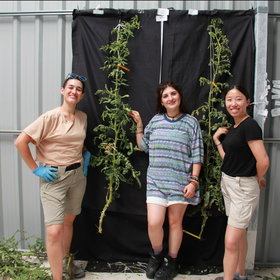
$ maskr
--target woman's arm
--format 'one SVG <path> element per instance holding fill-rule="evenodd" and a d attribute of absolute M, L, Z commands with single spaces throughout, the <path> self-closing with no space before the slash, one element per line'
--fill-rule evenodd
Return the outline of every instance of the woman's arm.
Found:
<path fill-rule="evenodd" d="M 15 145 L 19 152 L 22 158 L 29 168 L 33 171 L 38 167 L 32 155 L 29 147 L 29 143 L 33 143 L 34 145 L 34 140 L 28 135 L 24 132 L 22 132 L 17 138 L 15 141 Z"/>
<path fill-rule="evenodd" d="M 223 149 L 222 144 L 219 139 L 222 134 L 227 134 L 228 132 L 228 128 L 224 127 L 222 127 L 218 128 L 218 129 L 213 136 L 213 139 L 214 143 L 216 146 L 218 150 L 219 154 L 222 159 L 224 159 L 225 153 Z"/>
<path fill-rule="evenodd" d="M 136 132 L 136 140 L 138 148 L 142 151 L 143 151 L 140 146 L 142 141 L 143 133 L 144 135 L 144 130 L 142 120 L 140 115 L 138 111 L 132 110 L 130 113 L 130 115 L 133 119 L 135 122 L 137 127 Z"/>
<path fill-rule="evenodd" d="M 252 140 L 247 142 L 256 160 L 257 178 L 258 176 L 259 186 L 261 187 L 265 187 L 265 180 L 264 176 L 266 173 L 269 167 L 270 161 L 269 163 L 269 158 L 266 152 L 263 141 L 261 140 Z"/>
<path fill-rule="evenodd" d="M 184 197 L 187 198 L 193 198 L 195 194 L 196 189 L 199 183 L 195 184 L 191 182 L 189 184 L 184 187 Z M 194 163 L 193 166 L 192 171 L 192 175 L 195 177 L 199 177 L 199 176 L 201 169 L 202 163 Z"/>
<path fill-rule="evenodd" d="M 53 183 L 57 177 L 58 179 L 58 175 L 54 172 L 57 172 L 57 168 L 53 167 L 38 167 L 32 155 L 29 147 L 29 143 L 31 143 L 35 144 L 35 141 L 28 135 L 24 132 L 22 132 L 17 138 L 15 141 L 15 145 L 19 152 L 22 158 L 35 175 L 40 177 L 44 179 L 44 180 L 48 182 L 53 181 Z"/>

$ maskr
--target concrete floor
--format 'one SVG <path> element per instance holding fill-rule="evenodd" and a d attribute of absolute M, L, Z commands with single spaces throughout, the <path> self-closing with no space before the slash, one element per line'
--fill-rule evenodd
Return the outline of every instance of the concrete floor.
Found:
<path fill-rule="evenodd" d="M 147 279 L 144 273 L 104 273 L 90 272 L 86 272 L 86 277 L 82 279 L 85 280 L 142 280 Z M 249 280 L 255 279 L 260 280 L 264 278 L 262 277 L 271 277 L 271 279 L 275 280 L 280 279 L 280 271 L 280 267 L 278 268 L 257 268 L 255 269 L 253 274 L 248 276 Z M 213 280 L 217 277 L 219 276 L 223 276 L 223 273 L 217 273 L 219 274 L 197 275 L 185 275 L 179 274 L 176 278 L 175 276 L 174 280 Z M 279 277 L 279 278 L 273 278 L 273 275 L 275 275 Z"/>
<path fill-rule="evenodd" d="M 87 272 L 86 270 L 86 276 L 81 280 L 147 280 L 145 273 L 111 273 Z M 260 268 L 256 267 L 253 274 L 248 276 L 248 280 L 254 280 L 252 279 L 260 280 L 266 277 L 271 277 L 265 280 L 280 280 L 280 267 L 274 268 Z M 180 274 L 175 277 L 174 280 L 215 280 L 215 278 L 219 276 L 223 276 L 223 273 L 217 273 L 219 274 L 197 275 L 192 275 Z M 87 266 L 87 262 L 81 261 L 76 260 L 75 263 L 83 268 Z M 45 260 L 44 265 L 49 268 L 49 263 Z M 273 276 L 278 276 L 277 278 Z"/>
<path fill-rule="evenodd" d="M 147 279 L 144 273 L 97 273 L 87 272 L 85 278 L 82 279 L 87 280 L 142 280 Z M 273 274 L 279 277 L 280 277 L 280 268 L 264 268 L 260 269 L 256 269 L 254 273 L 254 275 L 249 276 L 249 280 L 255 279 L 259 280 L 263 279 L 264 276 L 271 277 L 271 278 L 271 279 L 276 280 L 276 278 L 272 278 Z M 199 275 L 178 275 L 178 276 L 173 279 L 175 280 L 214 280 L 216 277 L 224 275 L 221 273 L 217 274 Z"/>

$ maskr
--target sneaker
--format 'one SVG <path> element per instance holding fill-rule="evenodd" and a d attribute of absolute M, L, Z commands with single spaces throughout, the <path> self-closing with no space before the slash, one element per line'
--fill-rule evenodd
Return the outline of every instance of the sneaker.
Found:
<path fill-rule="evenodd" d="M 165 257 L 159 269 L 156 273 L 154 279 L 157 280 L 172 280 L 178 273 L 177 259 L 174 259 L 169 257 Z"/>
<path fill-rule="evenodd" d="M 242 275 L 238 275 L 238 279 L 237 277 L 236 280 L 248 280 L 248 278 L 245 274 L 244 276 Z M 234 277 L 234 279 L 235 279 L 235 278 Z"/>
<path fill-rule="evenodd" d="M 64 258 L 63 263 L 63 272 L 71 278 L 69 279 L 78 278 L 83 278 L 85 275 L 85 271 L 80 267 L 74 264 L 74 255 L 72 254 L 68 254 L 67 257 Z"/>
<path fill-rule="evenodd" d="M 152 254 L 148 262 L 148 264 L 146 270 L 146 277 L 150 279 L 154 279 L 154 277 L 157 271 L 161 265 L 163 260 L 163 254 L 161 253 L 157 255 Z"/>
<path fill-rule="evenodd" d="M 245 276 L 240 276 L 238 275 L 240 274 L 236 273 L 235 272 L 233 280 L 247 280 L 249 279 Z M 222 280 L 225 278 L 221 277 L 216 277 L 215 280 Z"/>

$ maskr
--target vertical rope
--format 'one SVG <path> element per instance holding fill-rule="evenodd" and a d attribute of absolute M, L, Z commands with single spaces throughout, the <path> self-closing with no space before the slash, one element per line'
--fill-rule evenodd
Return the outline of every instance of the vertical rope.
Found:
<path fill-rule="evenodd" d="M 161 21 L 161 39 L 160 54 L 160 62 L 159 77 L 159 83 L 161 83 L 162 75 L 162 67 L 163 51 L 163 39 L 164 33 L 163 35 L 164 25 L 164 21 Z"/>

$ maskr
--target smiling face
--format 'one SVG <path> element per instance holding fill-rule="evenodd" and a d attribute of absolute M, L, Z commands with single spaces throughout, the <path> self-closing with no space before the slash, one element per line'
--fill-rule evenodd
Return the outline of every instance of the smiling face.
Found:
<path fill-rule="evenodd" d="M 83 86 L 82 82 L 80 80 L 76 79 L 68 79 L 64 87 L 61 88 L 61 94 L 63 94 L 64 98 L 64 100 L 66 103 L 75 105 L 84 97 Z"/>
<path fill-rule="evenodd" d="M 242 92 L 235 88 L 229 90 L 226 95 L 225 100 L 226 109 L 231 116 L 236 119 L 246 117 L 244 116 L 248 115 L 247 111 L 247 107 L 250 103 L 250 99 L 247 99 L 247 98 Z"/>
<path fill-rule="evenodd" d="M 164 89 L 161 95 L 161 104 L 166 108 L 167 112 L 179 112 L 180 110 L 181 99 L 180 95 L 177 90 L 172 87 L 168 86 L 168 87 Z"/>

